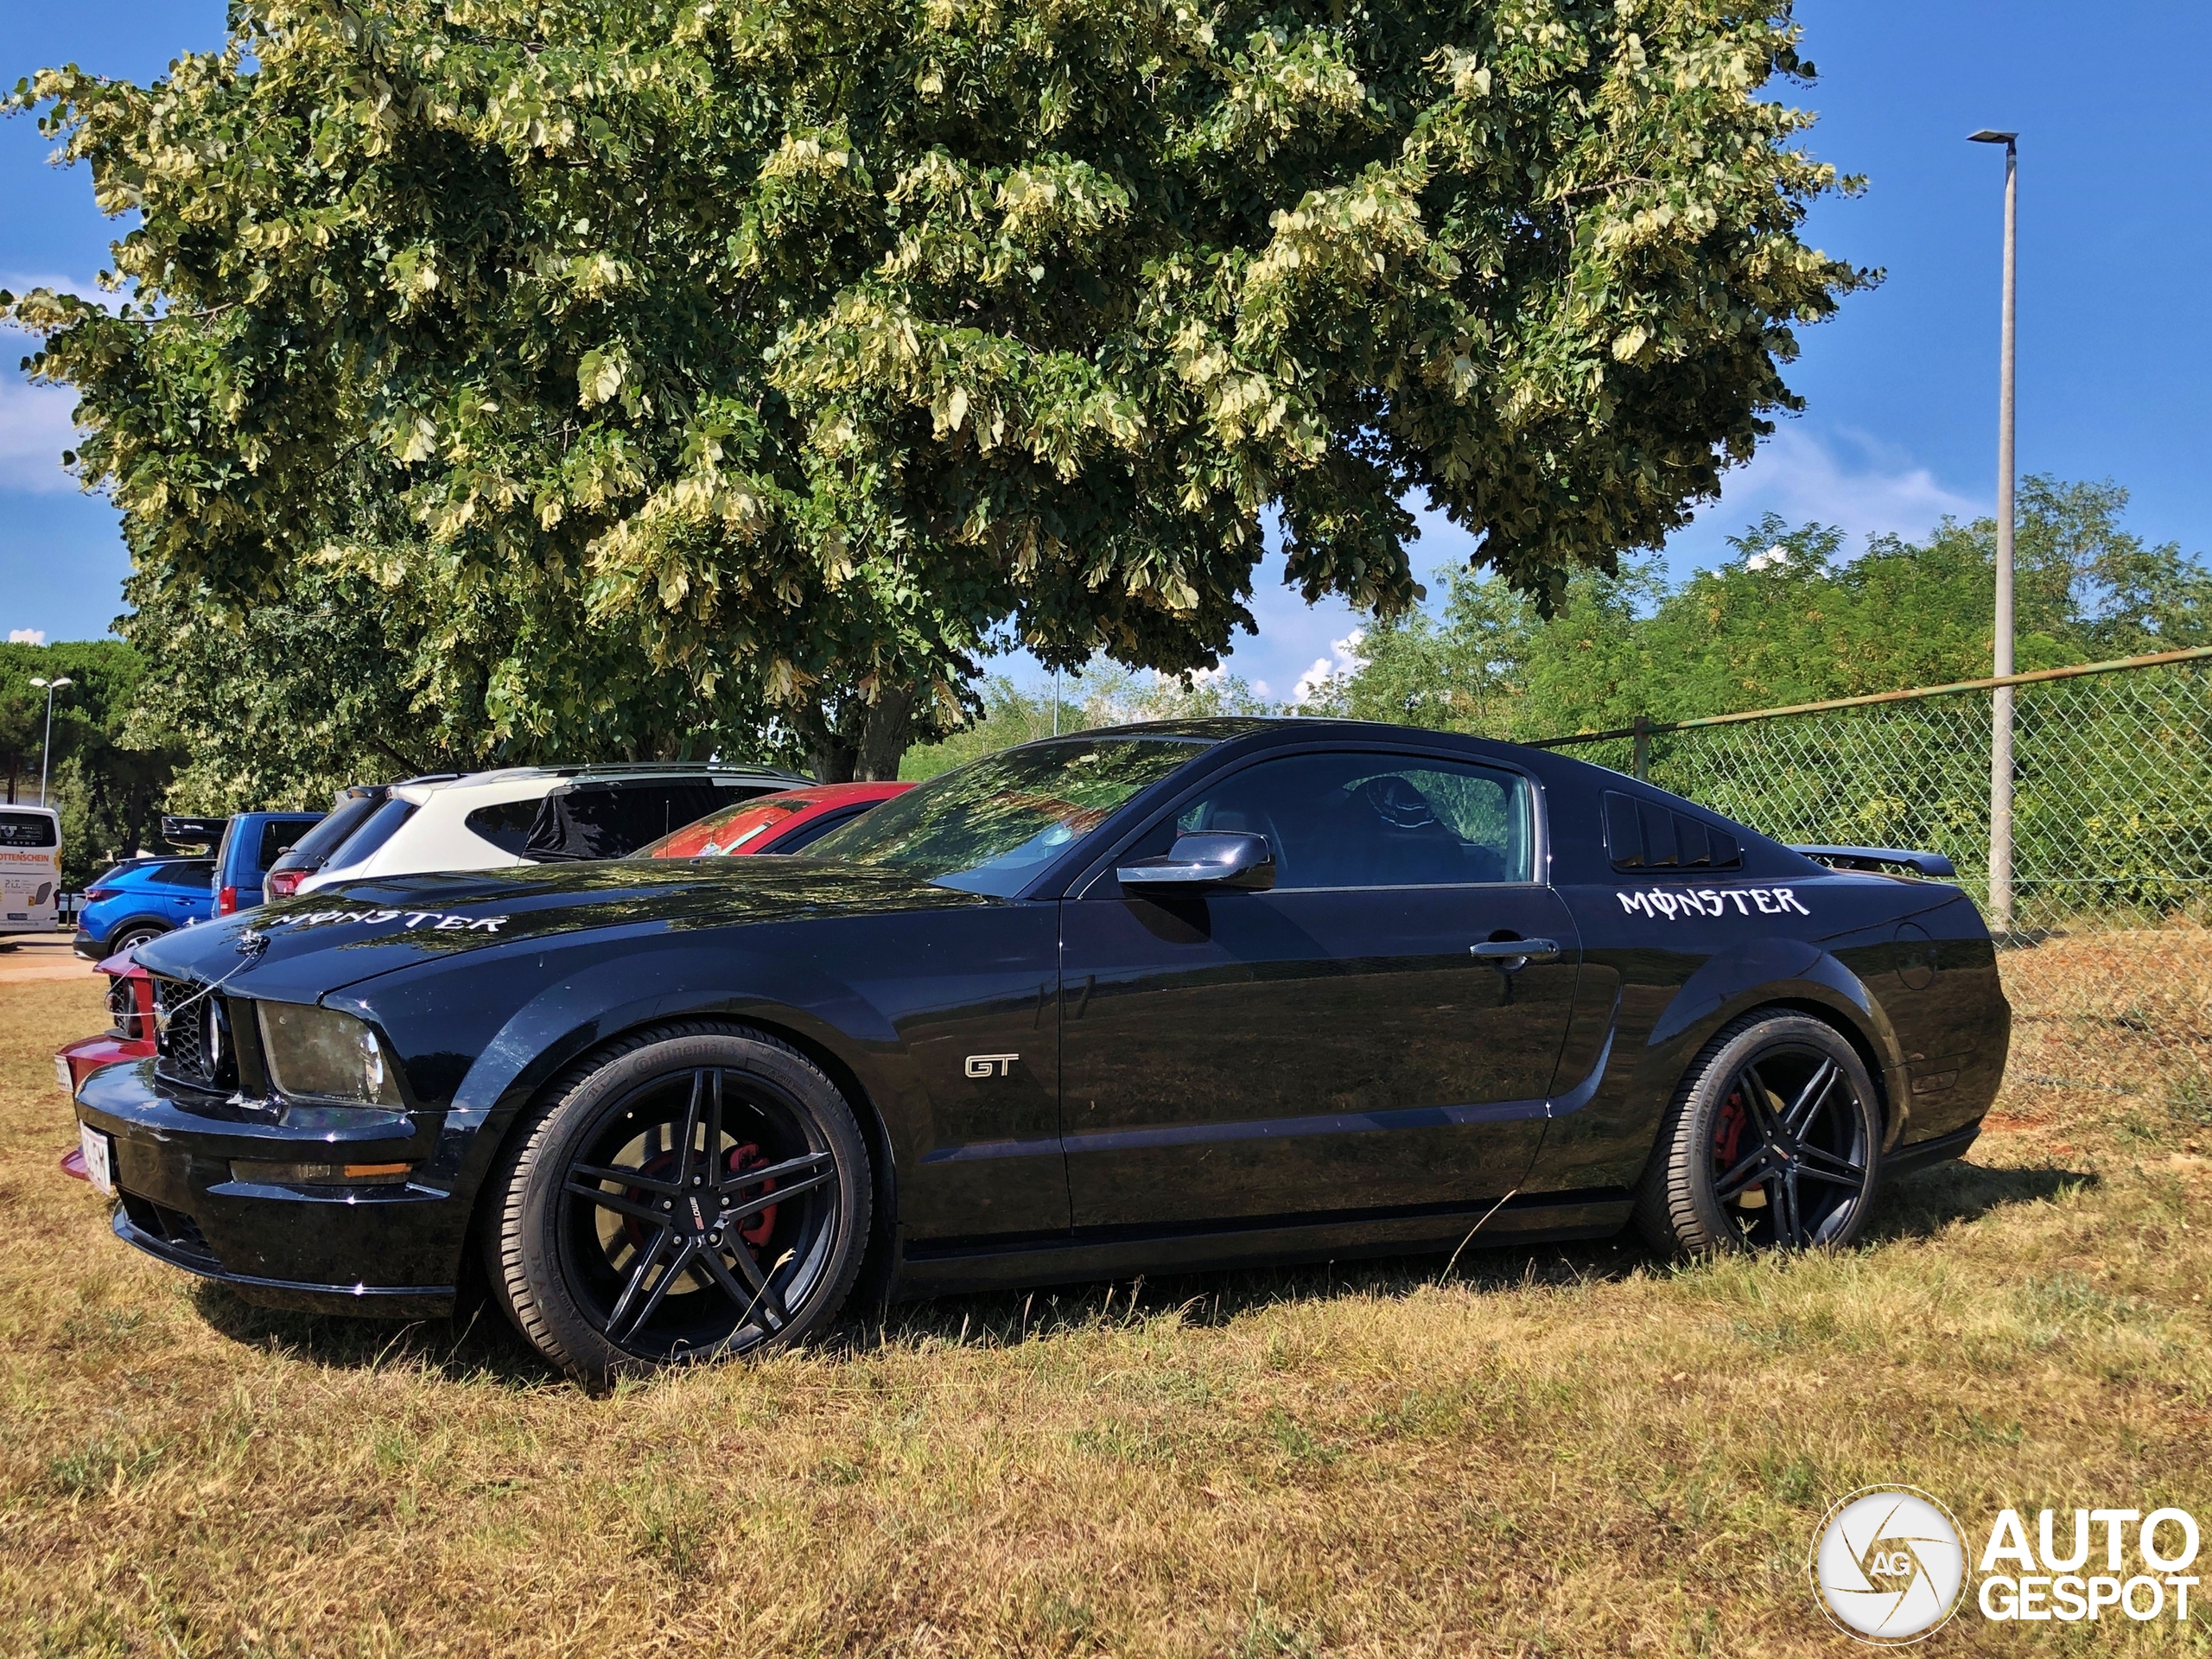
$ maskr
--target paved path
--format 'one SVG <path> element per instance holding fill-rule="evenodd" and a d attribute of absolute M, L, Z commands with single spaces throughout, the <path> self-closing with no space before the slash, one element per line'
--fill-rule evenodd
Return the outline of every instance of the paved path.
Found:
<path fill-rule="evenodd" d="M 0 983 L 23 981 L 97 978 L 95 965 L 75 955 L 68 937 L 41 938 L 13 940 L 11 948 L 0 950 Z"/>

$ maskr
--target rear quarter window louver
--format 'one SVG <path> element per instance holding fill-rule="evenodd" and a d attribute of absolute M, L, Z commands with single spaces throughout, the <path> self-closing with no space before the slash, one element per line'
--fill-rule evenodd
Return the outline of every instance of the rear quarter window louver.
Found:
<path fill-rule="evenodd" d="M 1741 847 L 1728 830 L 1617 791 L 1604 794 L 1606 844 L 1612 864 L 1618 869 L 1702 871 L 1739 868 L 1742 862 Z"/>

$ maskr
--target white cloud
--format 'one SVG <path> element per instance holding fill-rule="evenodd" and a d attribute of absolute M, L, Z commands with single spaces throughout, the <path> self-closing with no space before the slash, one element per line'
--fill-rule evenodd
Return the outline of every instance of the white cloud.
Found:
<path fill-rule="evenodd" d="M 1360 650 L 1364 639 L 1364 628 L 1354 627 L 1346 636 L 1332 640 L 1330 655 L 1317 658 L 1294 686 L 1292 702 L 1302 706 L 1325 692 L 1332 681 L 1348 677 L 1357 671 L 1364 661 Z"/>
<path fill-rule="evenodd" d="M 1951 491 L 1905 451 L 1864 432 L 1842 428 L 1821 434 L 1794 423 L 1782 427 L 1747 466 L 1725 476 L 1722 500 L 1700 511 L 1694 525 L 1675 537 L 1669 550 L 1680 570 L 1682 560 L 1710 565 L 1730 556 L 1722 548 L 1721 537 L 1739 531 L 1768 510 L 1795 524 L 1815 521 L 1842 529 L 1847 556 L 1858 554 L 1872 534 L 1893 533 L 1916 540 L 1948 514 L 1967 519 L 1990 510 L 1986 503 Z"/>
<path fill-rule="evenodd" d="M 44 631 L 36 629 L 16 629 L 10 631 L 8 637 L 8 643 L 42 646 L 48 642 Z"/>

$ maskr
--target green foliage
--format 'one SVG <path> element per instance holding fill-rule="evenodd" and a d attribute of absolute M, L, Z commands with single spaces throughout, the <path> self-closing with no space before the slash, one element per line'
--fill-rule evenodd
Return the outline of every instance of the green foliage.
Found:
<path fill-rule="evenodd" d="M 369 583 L 402 615 L 371 704 L 406 708 L 426 743 L 529 754 L 664 753 L 719 733 L 774 727 L 831 772 L 888 773 L 906 742 L 957 726 L 977 645 L 1003 626 L 1049 663 L 1206 670 L 1243 626 L 1263 512 L 1279 512 L 1297 586 L 1394 614 L 1418 596 L 1404 554 L 1413 491 L 1481 537 L 1484 560 L 1548 608 L 1571 574 L 1658 543 L 1795 400 L 1780 377 L 1796 334 L 1871 279 L 1797 240 L 1809 203 L 1847 183 L 1795 147 L 1812 118 L 1768 95 L 1774 78 L 1808 79 L 1786 0 L 1497 0 L 1344 10 L 924 0 L 872 6 L 677 0 L 240 0 L 228 44 L 143 87 L 62 68 L 18 87 L 111 213 L 137 216 L 116 251 L 117 312 L 44 290 L 0 302 L 0 314 L 45 337 L 33 372 L 79 391 L 82 477 L 114 493 L 137 566 L 130 598 L 178 638 L 219 617 L 252 637 L 338 638 L 350 662 Z M 391 744 L 389 714 L 339 709 L 320 745 Z M 219 758 L 192 785 L 226 798 L 245 774 Z"/>
<path fill-rule="evenodd" d="M 1859 557 L 1841 563 L 1841 533 L 1817 524 L 1792 528 L 1771 513 L 1731 541 L 1738 559 L 1670 586 L 1653 563 L 1573 579 L 1550 622 L 1499 580 L 1452 571 L 1440 613 L 1379 619 L 1361 639 L 1362 665 L 1332 686 L 1325 707 L 1351 715 L 1526 739 L 1629 726 L 1638 715 L 1662 721 L 1955 682 L 1991 673 L 1995 525 L 1946 519 L 1920 543 L 1879 536 Z M 2120 526 L 2127 492 L 2111 482 L 2069 484 L 2041 475 L 2026 480 L 2018 499 L 2016 661 L 2022 671 L 2212 643 L 2212 575 L 2172 543 L 2151 548 Z"/>
<path fill-rule="evenodd" d="M 1281 711 L 1236 676 L 1143 677 L 1106 664 L 1096 664 L 1065 677 L 1058 690 L 1024 691 L 1006 676 L 994 676 L 981 689 L 982 713 L 972 723 L 940 741 L 908 750 L 899 774 L 907 781 L 920 781 L 985 754 L 1041 738 L 1142 721 L 1272 715 Z"/>
<path fill-rule="evenodd" d="M 142 660 L 128 645 L 114 639 L 50 645 L 0 644 L 0 759 L 8 767 L 8 799 L 35 799 L 45 729 L 46 693 L 28 683 L 33 678 L 72 680 L 54 699 L 51 797 L 61 817 L 64 884 L 80 886 L 117 854 L 147 843 L 179 755 L 172 734 L 132 715 L 147 683 Z"/>

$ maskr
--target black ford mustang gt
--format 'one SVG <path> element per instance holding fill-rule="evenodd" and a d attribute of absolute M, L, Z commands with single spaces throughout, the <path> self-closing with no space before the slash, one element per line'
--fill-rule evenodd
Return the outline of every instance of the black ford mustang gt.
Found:
<path fill-rule="evenodd" d="M 804 1338 L 834 1318 L 868 1258 L 907 1294 L 1294 1259 L 1605 1234 L 1631 1222 L 1663 1249 L 1842 1244 L 1858 1234 L 1884 1175 L 1962 1153 L 1998 1089 L 2010 1031 L 1990 940 L 1973 905 L 1951 886 L 1860 868 L 1890 855 L 1821 849 L 1825 864 L 1621 775 L 1540 750 L 1408 729 L 1303 720 L 1158 723 L 1027 745 L 944 774 L 789 859 L 608 863 L 359 882 L 168 936 L 140 952 L 157 990 L 159 1057 L 93 1073 L 77 1097 L 92 1166 L 111 1171 L 124 1240 L 264 1302 L 410 1315 L 446 1308 L 474 1272 L 550 1359 L 586 1377 Z"/>

